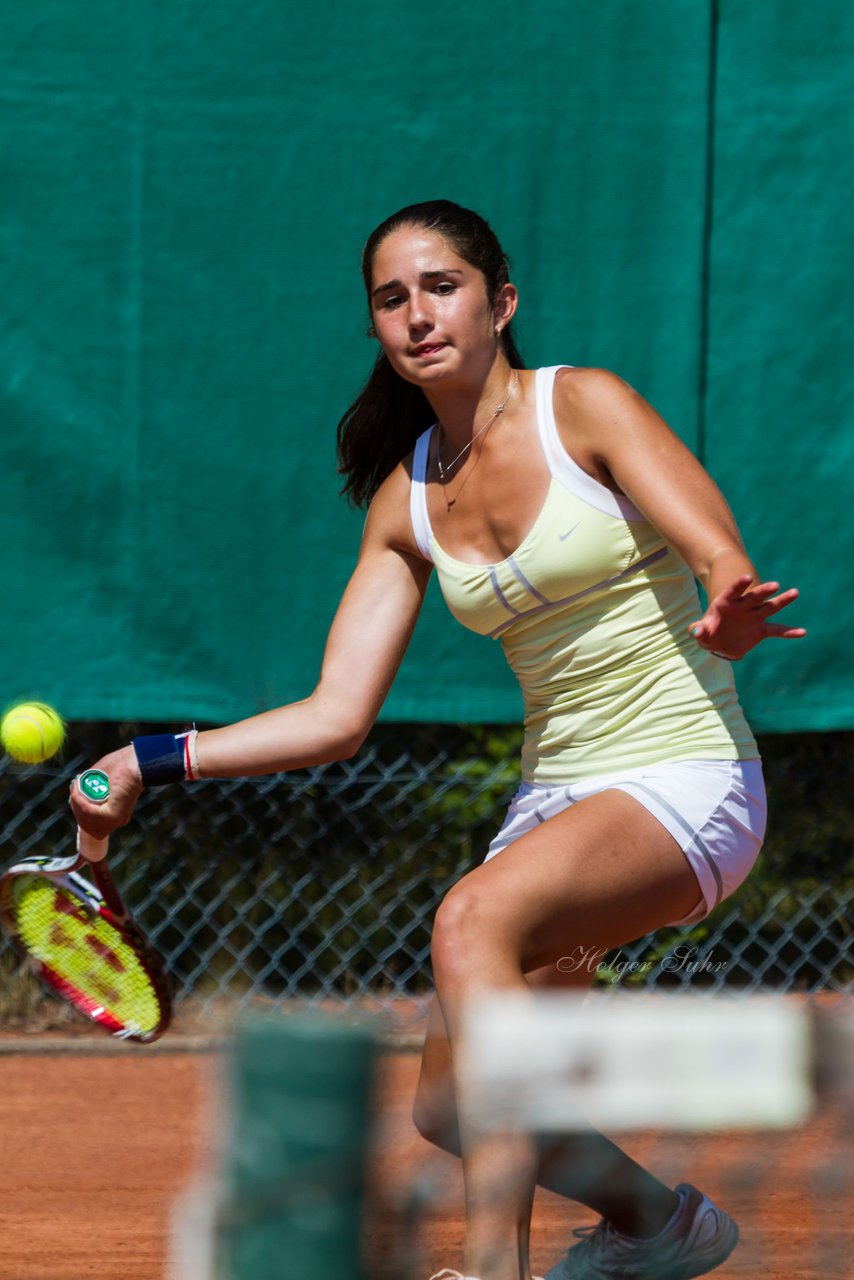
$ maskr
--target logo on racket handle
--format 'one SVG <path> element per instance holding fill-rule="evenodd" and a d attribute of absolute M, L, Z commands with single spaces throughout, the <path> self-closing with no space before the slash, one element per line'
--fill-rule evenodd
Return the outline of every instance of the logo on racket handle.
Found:
<path fill-rule="evenodd" d="M 110 792 L 110 785 L 108 775 L 99 769 L 88 769 L 78 776 L 77 784 L 80 791 L 91 803 L 100 804 L 108 800 Z"/>

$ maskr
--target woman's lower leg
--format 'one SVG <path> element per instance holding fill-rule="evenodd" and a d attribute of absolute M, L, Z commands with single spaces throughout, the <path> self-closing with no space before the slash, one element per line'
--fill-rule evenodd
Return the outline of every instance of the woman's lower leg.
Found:
<path fill-rule="evenodd" d="M 664 1226 L 678 1206 L 678 1197 L 674 1192 L 635 1161 L 617 1145 L 591 1127 L 587 1133 L 555 1134 L 542 1138 L 537 1147 L 536 1184 L 546 1190 L 581 1203 L 609 1221 L 618 1231 L 631 1236 L 653 1235 Z M 461 1157 L 461 1145 L 456 1107 L 452 1103 L 443 1119 L 421 1126 L 422 1134 L 435 1145 L 457 1157 Z"/>
<path fill-rule="evenodd" d="M 675 1193 L 610 1140 L 590 1126 L 586 1132 L 546 1135 L 538 1142 L 536 1182 L 539 1187 L 587 1206 L 625 1235 L 653 1235 L 665 1225 L 679 1203 Z M 432 1010 L 414 1115 L 417 1128 L 428 1141 L 458 1158 L 462 1152 L 457 1109 L 446 1029 L 439 1006 Z M 580 994 L 592 984 L 593 974 L 575 973 L 563 974 L 553 965 L 525 975 L 526 986 L 534 992 L 561 989 Z"/>
<path fill-rule="evenodd" d="M 473 1126 L 464 1112 L 456 1125 L 456 1136 L 462 1157 L 466 1200 L 466 1241 L 464 1257 L 464 1274 L 482 1280 L 530 1280 L 528 1246 L 532 1205 L 538 1165 L 536 1141 L 528 1134 L 483 1132 Z M 469 950 L 464 957 L 458 943 L 458 935 L 446 907 L 443 920 L 434 927 L 433 964 L 439 1000 L 451 1047 L 459 1044 L 464 1003 L 484 992 L 505 991 L 529 991 L 519 964 L 499 947 L 480 946 L 476 955 Z M 456 1096 L 464 1096 L 452 1052 L 451 1066 Z"/>

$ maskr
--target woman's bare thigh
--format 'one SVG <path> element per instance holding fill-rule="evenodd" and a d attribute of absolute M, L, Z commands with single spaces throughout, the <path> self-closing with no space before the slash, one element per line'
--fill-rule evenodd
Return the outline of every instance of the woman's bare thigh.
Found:
<path fill-rule="evenodd" d="M 703 898 L 695 875 L 676 841 L 637 800 L 616 789 L 587 799 L 547 821 L 465 876 L 459 886 L 477 906 L 478 915 L 488 917 L 494 936 L 519 948 L 521 967 L 532 989 L 590 987 L 595 975 L 595 965 L 558 966 L 559 959 L 586 954 L 598 956 L 690 913 Z M 447 1086 L 451 1068 L 450 1047 L 442 1010 L 434 998 L 430 1008 L 419 1083 L 421 1093 Z"/>
<path fill-rule="evenodd" d="M 440 908 L 434 928 L 434 948 L 449 931 L 462 930 L 474 966 L 485 955 L 515 957 L 524 973 L 554 963 L 579 948 L 621 946 L 692 912 L 703 899 L 697 877 L 674 838 L 636 799 L 619 790 L 607 790 L 579 802 L 528 832 L 487 862 L 478 866 L 452 888 Z"/>

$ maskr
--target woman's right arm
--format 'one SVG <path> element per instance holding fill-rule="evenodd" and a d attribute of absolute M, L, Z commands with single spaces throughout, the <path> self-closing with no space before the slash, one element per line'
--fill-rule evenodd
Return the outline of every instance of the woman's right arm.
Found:
<path fill-rule="evenodd" d="M 200 732 L 195 742 L 200 777 L 236 777 L 274 773 L 349 757 L 358 749 L 373 724 L 402 661 L 420 610 L 431 569 L 414 548 L 408 512 L 409 477 L 400 466 L 378 491 L 368 514 L 357 566 L 347 586 L 329 632 L 318 685 L 308 698 L 221 728 Z M 129 821 L 142 788 L 133 747 L 125 747 L 96 763 L 111 777 L 111 799 L 101 807 L 89 803 L 73 786 L 71 800 L 77 823 L 98 838 Z"/>

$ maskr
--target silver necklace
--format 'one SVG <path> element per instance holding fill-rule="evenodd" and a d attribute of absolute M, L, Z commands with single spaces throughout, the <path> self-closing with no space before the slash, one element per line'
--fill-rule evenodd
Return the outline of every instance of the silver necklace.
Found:
<path fill-rule="evenodd" d="M 464 446 L 456 456 L 447 466 L 443 465 L 441 454 L 441 445 L 437 436 L 437 462 L 441 482 L 446 484 L 446 477 L 461 459 L 472 447 L 474 443 L 496 420 L 504 411 L 518 383 L 518 374 L 514 368 L 512 372 L 511 382 L 505 399 L 495 410 L 492 415 Z M 449 504 L 453 505 L 455 499 Z"/>

